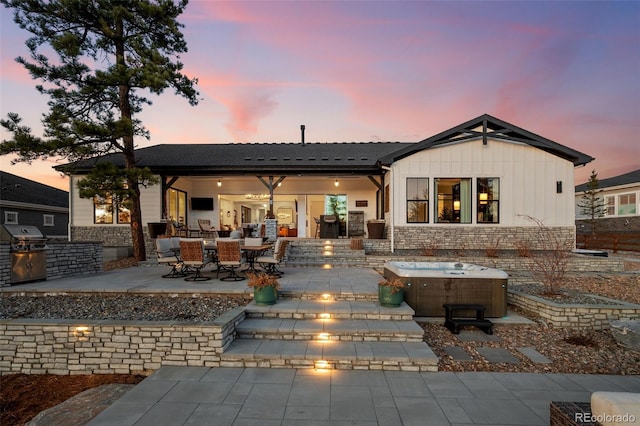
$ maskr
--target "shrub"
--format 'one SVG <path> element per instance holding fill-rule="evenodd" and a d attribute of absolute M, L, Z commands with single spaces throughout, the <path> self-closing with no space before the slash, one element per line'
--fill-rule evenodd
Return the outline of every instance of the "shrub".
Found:
<path fill-rule="evenodd" d="M 280 288 L 279 281 L 278 283 L 277 277 L 264 273 L 259 273 L 257 274 L 247 274 L 248 278 L 247 285 L 252 288 L 257 289 L 262 289 L 266 287 L 274 287 L 276 290 Z"/>
<path fill-rule="evenodd" d="M 405 287 L 405 284 L 400 278 L 397 277 L 390 279 L 384 279 L 379 282 L 378 285 L 384 287 L 390 287 L 391 289 L 391 293 L 394 294 L 396 293 Z"/>
<path fill-rule="evenodd" d="M 570 252 L 566 248 L 565 242 L 551 229 L 545 226 L 542 220 L 529 216 L 523 215 L 529 220 L 535 223 L 538 227 L 538 231 L 535 238 L 539 249 L 534 252 L 530 268 L 530 272 L 534 278 L 542 283 L 545 287 L 545 293 L 550 294 L 557 294 L 556 288 L 562 281 L 565 275 L 569 261 Z"/>

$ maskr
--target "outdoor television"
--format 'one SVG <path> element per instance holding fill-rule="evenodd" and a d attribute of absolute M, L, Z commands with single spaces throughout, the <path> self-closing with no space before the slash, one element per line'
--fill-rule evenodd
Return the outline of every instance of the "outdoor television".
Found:
<path fill-rule="evenodd" d="M 206 198 L 192 197 L 191 200 L 191 209 L 194 210 L 205 210 L 212 211 L 214 208 L 214 202 L 213 198 Z"/>

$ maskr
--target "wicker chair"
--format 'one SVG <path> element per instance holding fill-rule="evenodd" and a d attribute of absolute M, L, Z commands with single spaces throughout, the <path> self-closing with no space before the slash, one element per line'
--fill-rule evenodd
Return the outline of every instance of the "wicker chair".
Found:
<path fill-rule="evenodd" d="M 207 219 L 198 219 L 198 223 L 200 230 L 200 234 L 202 237 L 209 238 L 215 238 L 218 236 L 217 232 L 213 226 L 211 225 L 211 221 Z"/>
<path fill-rule="evenodd" d="M 246 278 L 238 275 L 236 269 L 242 265 L 242 260 L 240 246 L 240 241 L 237 240 L 233 241 L 227 241 L 217 240 L 217 246 L 218 268 L 217 276 L 219 277 L 220 271 L 223 269 L 229 271 L 227 275 L 221 278 L 222 281 L 240 281 Z"/>
<path fill-rule="evenodd" d="M 205 253 L 204 242 L 201 238 L 189 239 L 182 238 L 180 241 L 180 256 L 184 265 L 195 271 L 193 275 L 185 278 L 186 281 L 201 281 L 210 280 L 211 277 L 204 276 L 201 274 L 201 270 L 210 260 Z"/>
<path fill-rule="evenodd" d="M 280 276 L 285 273 L 281 271 L 276 267 L 281 263 L 285 256 L 288 243 L 288 240 L 279 238 L 276 241 L 274 248 L 273 255 L 269 256 L 261 256 L 256 259 L 256 261 L 260 266 L 264 268 L 268 275 Z"/>
<path fill-rule="evenodd" d="M 156 246 L 157 260 L 159 264 L 164 264 L 172 267 L 171 271 L 167 274 L 161 276 L 164 278 L 176 278 L 183 277 L 186 275 L 183 268 L 183 264 L 178 256 L 179 246 L 179 238 L 158 238 L 155 242 Z"/>

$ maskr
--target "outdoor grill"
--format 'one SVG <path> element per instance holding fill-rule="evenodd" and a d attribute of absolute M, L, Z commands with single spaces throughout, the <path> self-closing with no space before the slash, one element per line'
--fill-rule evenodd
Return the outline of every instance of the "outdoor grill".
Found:
<path fill-rule="evenodd" d="M 4 231 L 1 239 L 10 241 L 11 267 L 11 284 L 39 280 L 47 279 L 46 254 L 48 249 L 47 244 L 47 239 L 36 226 L 18 225 L 3 225 Z"/>

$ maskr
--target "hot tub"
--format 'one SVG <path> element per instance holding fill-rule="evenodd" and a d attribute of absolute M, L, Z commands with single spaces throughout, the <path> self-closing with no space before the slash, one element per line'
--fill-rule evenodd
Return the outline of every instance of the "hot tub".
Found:
<path fill-rule="evenodd" d="M 507 284 L 508 276 L 504 271 L 472 264 L 459 262 L 385 262 L 384 273 L 385 278 L 399 278 L 406 283 L 404 298 L 407 304 L 413 308 L 416 316 L 444 316 L 445 312 L 442 305 L 447 303 L 458 304 L 483 304 L 486 308 L 485 317 L 504 317 L 507 313 Z M 469 317 L 476 314 L 469 312 Z"/>

